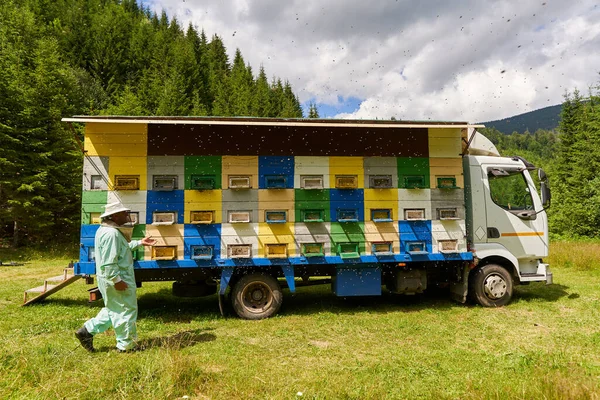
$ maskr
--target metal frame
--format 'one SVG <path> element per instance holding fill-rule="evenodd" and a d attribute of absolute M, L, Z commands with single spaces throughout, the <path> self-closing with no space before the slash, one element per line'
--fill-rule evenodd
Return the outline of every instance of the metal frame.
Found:
<path fill-rule="evenodd" d="M 213 223 L 215 211 L 211 210 L 202 210 L 198 211 L 190 211 L 190 223 L 193 224 L 209 224 Z M 202 215 L 210 214 L 210 219 L 203 219 L 195 217 L 195 214 L 204 214 Z"/>
<path fill-rule="evenodd" d="M 152 186 L 153 190 L 158 191 L 173 191 L 178 189 L 178 175 L 153 175 L 152 182 Z M 162 180 L 168 183 L 166 184 L 160 184 L 157 182 Z"/>
<path fill-rule="evenodd" d="M 377 223 L 380 222 L 391 222 L 393 221 L 392 214 L 392 209 L 371 209 L 371 217 L 372 221 Z M 379 213 L 384 214 L 386 215 L 382 218 L 380 216 L 375 217 L 377 216 L 375 215 Z"/>
<path fill-rule="evenodd" d="M 152 217 L 152 225 L 172 225 L 177 223 L 177 212 L 173 211 L 154 211 Z M 157 217 L 160 215 L 172 215 L 172 221 L 157 221 Z"/>
<path fill-rule="evenodd" d="M 335 188 L 338 189 L 357 189 L 358 187 L 358 176 L 356 175 L 336 175 L 335 178 Z M 348 183 L 344 183 L 346 179 L 350 181 Z"/>
<path fill-rule="evenodd" d="M 370 175 L 369 178 L 369 187 L 373 189 L 386 189 L 393 188 L 392 175 Z M 379 180 L 384 180 L 386 184 L 377 184 L 375 183 Z"/>
<path fill-rule="evenodd" d="M 191 245 L 190 247 L 190 251 L 191 253 L 190 258 L 194 260 L 209 260 L 213 258 L 214 256 L 214 245 Z M 207 250 L 206 252 L 202 252 L 199 256 L 195 254 L 195 250 Z"/>
<path fill-rule="evenodd" d="M 322 175 L 301 175 L 300 178 L 300 186 L 302 189 L 309 190 L 315 190 L 324 189 L 324 179 Z M 320 182 L 320 184 L 313 187 L 307 187 L 306 182 L 308 179 L 309 181 L 314 180 Z"/>
<path fill-rule="evenodd" d="M 212 190 L 216 188 L 216 175 L 203 175 L 193 174 L 190 178 L 190 188 L 194 190 Z M 203 183 L 202 182 L 207 181 L 209 182 L 208 186 Z M 198 184 L 199 180 L 201 183 Z"/>
<path fill-rule="evenodd" d="M 115 175 L 114 186 L 114 190 L 140 190 L 140 175 Z M 126 185 L 121 181 L 126 181 L 131 180 L 135 183 L 132 185 Z"/>
<path fill-rule="evenodd" d="M 251 187 L 251 176 L 247 175 L 229 175 L 228 178 L 229 188 L 232 189 L 250 189 Z M 246 183 L 235 184 L 235 185 L 232 183 L 236 180 L 244 181 Z"/>

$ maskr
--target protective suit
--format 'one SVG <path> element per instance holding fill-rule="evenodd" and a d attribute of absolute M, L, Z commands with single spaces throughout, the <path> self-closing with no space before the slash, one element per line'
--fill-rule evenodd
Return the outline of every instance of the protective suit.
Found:
<path fill-rule="evenodd" d="M 115 332 L 117 343 L 117 348 L 124 351 L 134 348 L 137 337 L 136 324 L 138 311 L 132 251 L 141 245 L 141 241 L 135 240 L 128 242 L 123 234 L 118 230 L 118 225 L 111 221 L 107 221 L 102 223 L 95 236 L 95 255 L 97 282 L 104 301 L 105 307 L 93 318 L 85 322 L 84 326 L 90 334 L 94 335 L 105 331 L 112 326 Z M 121 291 L 115 289 L 114 284 L 121 280 L 128 284 L 127 290 Z"/>

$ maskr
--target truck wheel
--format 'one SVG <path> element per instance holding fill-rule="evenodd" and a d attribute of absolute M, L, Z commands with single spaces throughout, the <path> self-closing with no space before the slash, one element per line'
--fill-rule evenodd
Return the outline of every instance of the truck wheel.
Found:
<path fill-rule="evenodd" d="M 232 306 L 237 315 L 242 318 L 252 320 L 257 320 L 267 318 L 277 313 L 282 303 L 283 295 L 279 284 L 276 279 L 269 275 L 260 273 L 243 276 L 238 280 L 233 288 L 231 294 Z"/>
<path fill-rule="evenodd" d="M 500 307 L 506 305 L 511 300 L 513 292 L 513 283 L 512 278 L 508 271 L 500 265 L 494 264 L 487 264 L 475 271 L 470 278 L 469 292 L 473 300 L 485 307 Z"/>

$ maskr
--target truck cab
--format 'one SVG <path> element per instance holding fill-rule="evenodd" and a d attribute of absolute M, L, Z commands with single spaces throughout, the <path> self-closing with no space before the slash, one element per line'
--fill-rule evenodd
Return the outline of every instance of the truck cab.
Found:
<path fill-rule="evenodd" d="M 550 203 L 550 193 L 545 172 L 520 157 L 500 157 L 495 147 L 479 133 L 475 132 L 477 143 L 463 159 L 466 189 L 465 194 L 467 236 L 478 267 L 470 279 L 470 293 L 481 304 L 491 306 L 500 306 L 509 301 L 512 294 L 512 282 L 523 284 L 538 281 L 552 282 L 552 274 L 547 263 L 543 263 L 543 258 L 548 256 L 548 219 L 545 211 Z M 536 170 L 539 183 L 539 193 L 532 175 Z"/>

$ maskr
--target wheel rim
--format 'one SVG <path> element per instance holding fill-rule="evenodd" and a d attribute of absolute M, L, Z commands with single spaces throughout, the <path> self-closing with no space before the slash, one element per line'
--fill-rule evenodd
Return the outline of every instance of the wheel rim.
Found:
<path fill-rule="evenodd" d="M 490 274 L 485 278 L 484 283 L 484 292 L 488 298 L 495 300 L 502 298 L 506 294 L 507 290 L 507 284 L 503 277 L 497 274 Z"/>
<path fill-rule="evenodd" d="M 269 308 L 273 300 L 273 294 L 271 288 L 266 284 L 262 282 L 254 282 L 244 287 L 242 294 L 242 304 L 247 311 L 255 313 L 260 313 Z"/>

